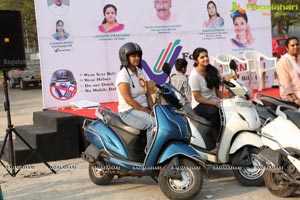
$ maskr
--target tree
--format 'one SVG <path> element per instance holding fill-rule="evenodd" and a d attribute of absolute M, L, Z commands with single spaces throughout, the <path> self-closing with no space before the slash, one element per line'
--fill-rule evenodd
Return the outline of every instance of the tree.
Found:
<path fill-rule="evenodd" d="M 23 32 L 25 49 L 29 49 L 33 51 L 34 52 L 38 52 L 38 46 L 37 31 L 34 5 L 34 1 L 32 0 L 0 0 L 0 10 L 16 10 L 21 11 L 23 28 Z"/>
<path fill-rule="evenodd" d="M 272 16 L 272 28 L 276 27 L 279 37 L 288 37 L 289 35 L 289 28 L 300 23 L 300 16 L 299 12 L 300 6 L 299 0 L 271 0 L 271 4 L 273 9 L 271 10 Z M 284 7 L 288 8 L 288 6 L 292 6 L 289 8 L 294 8 L 294 10 L 287 10 L 289 9 L 283 10 L 285 9 L 279 10 Z"/>

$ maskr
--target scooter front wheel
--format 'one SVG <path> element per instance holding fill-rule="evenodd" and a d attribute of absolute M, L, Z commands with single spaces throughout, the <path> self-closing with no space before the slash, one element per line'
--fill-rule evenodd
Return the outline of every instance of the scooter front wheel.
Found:
<path fill-rule="evenodd" d="M 262 186 L 266 183 L 264 183 L 263 175 L 265 170 L 264 167 L 260 161 L 258 156 L 259 152 L 259 149 L 255 148 L 251 148 L 250 151 L 250 158 L 253 166 L 252 167 L 248 166 L 235 166 L 239 168 L 237 169 L 233 169 L 233 173 L 235 177 L 239 182 L 241 185 L 246 186 L 254 186 L 259 187 L 257 186 Z M 237 153 L 233 159 L 237 159 L 236 158 L 238 155 Z"/>
<path fill-rule="evenodd" d="M 176 170 L 181 174 L 181 178 L 179 179 L 174 179 L 168 176 L 167 170 L 168 172 L 169 163 L 165 164 L 161 170 L 160 169 L 159 178 L 159 185 L 162 191 L 168 198 L 173 199 L 187 199 L 191 197 L 196 195 L 197 193 L 201 191 L 203 183 L 203 179 L 200 167 L 190 160 L 186 159 L 182 158 L 184 159 L 179 159 L 179 161 L 180 165 L 171 170 Z"/>
<path fill-rule="evenodd" d="M 89 166 L 89 175 L 92 182 L 98 185 L 106 185 L 110 184 L 110 183 L 114 176 L 113 174 L 109 174 L 103 169 L 105 169 L 105 165 L 101 163 L 101 165 L 97 165 L 93 163 L 90 163 Z"/>
<path fill-rule="evenodd" d="M 298 185 L 292 185 L 279 173 L 274 173 L 268 170 L 266 170 L 264 174 L 264 177 L 265 183 L 269 191 L 274 195 L 280 197 L 288 197 L 292 195 L 298 188 Z"/>

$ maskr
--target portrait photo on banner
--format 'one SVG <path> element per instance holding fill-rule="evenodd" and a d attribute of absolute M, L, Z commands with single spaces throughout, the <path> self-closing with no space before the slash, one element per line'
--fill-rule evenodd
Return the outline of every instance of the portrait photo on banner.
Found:
<path fill-rule="evenodd" d="M 252 33 L 252 30 L 249 24 L 249 17 L 248 17 L 246 9 L 243 9 L 239 4 L 236 9 L 231 11 L 230 17 L 231 17 L 234 29 L 235 37 L 231 39 L 232 44 L 239 48 L 246 48 L 251 47 L 254 43 L 255 39 Z"/>
<path fill-rule="evenodd" d="M 69 35 L 68 31 L 67 33 L 65 29 L 65 25 L 64 21 L 60 20 L 57 20 L 56 23 L 55 29 L 55 33 L 52 34 L 52 37 L 56 40 L 60 41 L 64 41 L 64 40 L 68 39 Z"/>
<path fill-rule="evenodd" d="M 103 15 L 101 23 L 98 27 L 98 30 L 103 33 L 110 33 L 119 32 L 123 30 L 125 25 L 117 20 L 118 14 L 118 9 L 116 5 L 112 4 L 107 4 L 103 7 L 102 12 Z"/>
<path fill-rule="evenodd" d="M 150 0 L 143 4 L 141 6 L 142 11 L 145 13 L 143 17 L 139 19 L 139 23 L 144 28 L 140 31 L 151 32 L 155 34 L 160 33 L 162 34 L 178 32 L 182 32 L 187 30 L 187 28 L 193 26 L 194 22 L 191 18 L 192 13 L 190 12 L 190 8 L 193 6 L 194 2 L 186 3 L 179 0 Z"/>
<path fill-rule="evenodd" d="M 65 15 L 67 13 L 70 6 L 70 0 L 47 0 L 47 4 L 50 11 L 55 15 L 62 16 L 60 15 Z"/>
<path fill-rule="evenodd" d="M 207 11 L 208 19 L 205 20 L 202 26 L 204 27 L 202 28 L 207 28 L 211 29 L 222 28 L 224 25 L 224 20 L 223 18 L 218 11 L 218 8 L 221 7 L 219 3 L 218 5 L 214 2 L 216 1 L 208 1 L 207 4 L 207 8 L 206 6 Z"/>

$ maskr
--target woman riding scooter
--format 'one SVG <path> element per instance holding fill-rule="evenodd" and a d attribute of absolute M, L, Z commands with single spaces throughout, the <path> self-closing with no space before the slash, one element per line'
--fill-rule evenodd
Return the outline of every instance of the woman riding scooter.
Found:
<path fill-rule="evenodd" d="M 146 120 L 151 121 L 150 109 L 153 109 L 153 114 L 157 127 L 153 133 L 151 140 L 148 139 L 149 147 L 146 154 L 144 153 L 145 143 L 145 132 L 132 127 L 125 124 L 118 114 L 100 104 L 96 110 L 96 115 L 99 119 L 93 120 L 86 119 L 83 126 L 87 140 L 90 144 L 82 155 L 83 158 L 89 162 L 89 175 L 91 180 L 98 185 L 108 185 L 116 175 L 119 178 L 126 176 L 133 176 L 137 177 L 148 176 L 153 178 L 159 185 L 163 193 L 170 199 L 189 199 L 200 191 L 203 183 L 202 168 L 206 166 L 204 161 L 196 150 L 190 145 L 192 134 L 188 121 L 181 109 L 182 105 L 177 95 L 176 88 L 169 84 L 156 85 L 158 97 L 164 104 L 156 104 L 152 107 L 152 101 L 148 99 L 146 82 L 147 78 L 141 69 L 138 68 L 142 54 L 140 47 L 135 43 L 126 43 L 120 50 L 120 57 L 123 67 L 118 75 L 117 80 L 118 90 L 120 98 L 120 106 L 123 119 L 127 120 L 126 117 L 130 119 L 134 118 L 135 125 L 144 123 L 145 126 L 138 128 L 146 129 Z M 152 133 L 151 127 L 148 127 L 148 133 Z M 129 116 L 125 116 L 127 111 Z M 142 121 L 141 116 L 145 118 Z"/>
<path fill-rule="evenodd" d="M 121 69 L 117 76 L 116 81 L 117 91 L 119 104 L 118 107 L 119 114 L 122 120 L 128 125 L 137 129 L 143 130 L 147 130 L 147 147 L 149 147 L 149 143 L 151 136 L 153 127 L 155 126 L 154 119 L 150 114 L 152 110 L 153 106 L 153 102 L 151 94 L 147 84 L 149 80 L 148 76 L 144 72 L 141 67 L 142 51 L 141 47 L 137 44 L 132 42 L 128 42 L 121 47 L 119 51 L 119 56 L 121 63 Z"/>

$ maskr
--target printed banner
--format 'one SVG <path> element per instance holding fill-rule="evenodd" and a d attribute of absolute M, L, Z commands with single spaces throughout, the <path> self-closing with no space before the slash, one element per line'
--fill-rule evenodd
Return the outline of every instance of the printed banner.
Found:
<path fill-rule="evenodd" d="M 126 42 L 136 42 L 143 48 L 143 57 L 142 64 L 150 79 L 160 84 L 166 81 L 167 77 L 162 71 L 163 62 L 168 62 L 172 68 L 172 73 L 175 73 L 174 62 L 179 57 L 186 58 L 188 62 L 188 74 L 193 67 L 192 51 L 198 47 L 205 47 L 211 56 L 215 56 L 221 53 L 230 53 L 243 60 L 243 53 L 248 50 L 255 50 L 271 57 L 271 9 L 260 9 L 270 5 L 270 0 L 259 0 L 255 5 L 245 0 L 229 1 L 216 0 L 212 1 L 186 0 L 149 0 L 145 1 L 139 0 L 91 0 L 87 1 L 77 0 L 35 0 L 35 5 L 38 29 L 38 35 L 40 51 L 44 108 L 67 106 L 73 101 L 88 100 L 98 102 L 117 102 L 115 79 L 120 68 L 119 49 Z M 112 28 L 107 21 L 112 20 L 117 22 Z M 247 67 L 240 64 L 240 70 Z"/>

